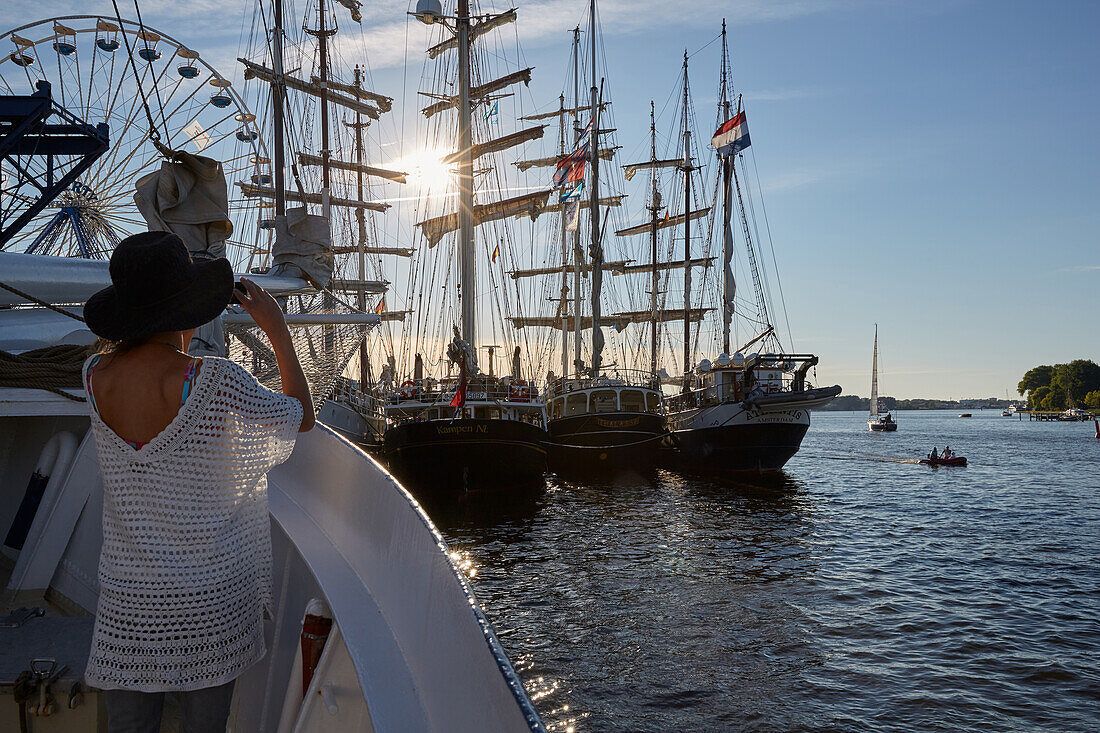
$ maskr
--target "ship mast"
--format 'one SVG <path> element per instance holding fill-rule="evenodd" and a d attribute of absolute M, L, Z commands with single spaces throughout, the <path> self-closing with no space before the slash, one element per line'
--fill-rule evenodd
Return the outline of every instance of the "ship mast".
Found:
<path fill-rule="evenodd" d="M 364 176 L 361 167 L 363 165 L 363 128 L 367 125 L 362 122 L 360 111 L 356 111 L 354 124 L 355 136 L 356 164 L 361 168 L 357 171 L 357 199 L 362 201 L 364 197 Z M 365 210 L 357 209 L 356 214 L 358 229 L 357 247 L 358 261 L 358 277 L 361 282 L 366 280 L 365 264 L 366 244 L 367 239 L 365 217 Z M 369 355 L 365 337 L 360 344 L 360 388 L 366 390 L 369 373 Z M 357 91 L 362 89 L 362 68 L 357 64 L 354 70 L 354 85 Z M 365 311 L 366 307 L 365 291 L 360 288 L 357 292 L 357 308 L 361 311 Z"/>
<path fill-rule="evenodd" d="M 581 321 L 580 314 L 580 289 L 583 255 L 580 245 L 580 232 L 578 226 L 574 231 L 573 241 L 574 261 L 574 373 L 581 373 L 582 355 Z M 581 105 L 579 95 L 579 25 L 573 31 L 574 122 L 574 147 L 579 137 L 579 115 Z"/>
<path fill-rule="evenodd" d="M 591 237 L 590 252 L 592 264 L 592 328 L 591 332 L 592 346 L 592 360 L 591 373 L 594 378 L 599 376 L 602 359 L 603 338 L 600 321 L 601 316 L 600 295 L 602 284 L 603 254 L 600 240 L 598 180 L 598 147 L 600 128 L 600 101 L 598 97 L 596 57 L 596 1 L 590 0 L 590 20 L 591 80 L 590 95 L 592 111 L 592 125 L 589 138 L 591 173 L 590 208 L 590 223 Z"/>
<path fill-rule="evenodd" d="M 459 91 L 458 110 L 459 154 L 458 180 L 459 184 L 459 236 L 458 243 L 459 255 L 462 338 L 470 344 L 476 354 L 476 314 L 474 293 L 476 285 L 476 265 L 473 214 L 473 167 L 470 86 L 470 29 L 469 0 L 458 0 L 457 30 Z"/>
<path fill-rule="evenodd" d="M 563 264 L 560 295 L 561 335 L 561 346 L 562 378 L 569 376 L 568 341 L 568 290 L 568 272 L 565 266 L 568 261 L 568 237 L 566 227 L 568 216 L 567 207 L 563 206 L 561 214 L 561 260 Z M 563 92 L 559 98 L 559 157 L 565 157 L 565 139 L 566 121 L 565 96 Z"/>
<path fill-rule="evenodd" d="M 318 0 L 318 30 L 312 31 L 307 29 L 306 32 L 318 38 L 320 88 L 318 94 L 320 103 L 321 131 L 322 186 L 321 194 L 323 214 L 326 221 L 330 220 L 331 206 L 331 155 L 328 84 L 329 80 L 328 53 L 328 38 L 335 34 L 335 30 L 327 30 L 326 23 L 325 0 Z"/>
<path fill-rule="evenodd" d="M 283 79 L 283 0 L 273 0 L 274 8 L 274 28 L 272 40 L 272 61 L 274 73 L 271 80 L 272 94 L 274 144 L 273 159 L 275 212 L 277 216 L 286 214 L 285 180 L 284 119 L 285 89 Z"/>
<path fill-rule="evenodd" d="M 691 176 L 692 167 L 690 153 L 689 99 L 688 76 L 688 55 L 685 49 L 683 67 L 684 76 L 683 95 L 683 111 L 684 141 L 682 169 L 684 173 L 684 292 L 683 296 L 684 306 L 684 360 L 683 364 L 684 374 L 684 388 L 688 388 L 688 381 L 691 368 L 691 347 L 690 343 L 691 331 L 690 305 L 691 299 L 691 248 L 690 244 Z"/>
<path fill-rule="evenodd" d="M 723 184 L 723 284 L 722 299 L 723 353 L 730 354 L 730 336 L 734 305 L 735 282 L 732 270 L 733 240 L 731 221 L 731 189 L 734 160 L 733 154 L 724 158 L 719 154 Z M 722 29 L 722 63 L 720 89 L 721 122 L 730 119 L 730 110 L 731 104 L 728 93 L 728 54 L 725 21 L 723 18 Z"/>
<path fill-rule="evenodd" d="M 651 291 L 650 295 L 651 323 L 651 338 L 650 371 L 652 375 L 657 375 L 658 331 L 658 295 L 659 281 L 658 258 L 658 217 L 661 206 L 661 195 L 658 189 L 658 175 L 656 151 L 655 116 L 654 103 L 651 99 L 651 164 L 653 168 L 651 172 L 651 199 L 649 209 L 651 216 L 650 245 L 651 271 Z"/>

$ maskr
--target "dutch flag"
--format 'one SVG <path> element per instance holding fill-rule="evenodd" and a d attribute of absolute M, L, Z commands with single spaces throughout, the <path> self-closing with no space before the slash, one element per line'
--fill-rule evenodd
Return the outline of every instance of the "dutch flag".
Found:
<path fill-rule="evenodd" d="M 718 152 L 721 157 L 728 157 L 733 155 L 750 146 L 750 141 L 745 112 L 742 111 L 719 127 L 712 138 L 711 144 Z"/>

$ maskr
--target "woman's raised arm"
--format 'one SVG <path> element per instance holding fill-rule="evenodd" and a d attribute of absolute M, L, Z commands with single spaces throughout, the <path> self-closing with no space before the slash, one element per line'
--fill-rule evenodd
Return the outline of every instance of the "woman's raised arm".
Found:
<path fill-rule="evenodd" d="M 281 377 L 283 394 L 299 399 L 303 408 L 303 417 L 299 432 L 306 432 L 315 425 L 314 411 L 308 384 L 293 346 L 288 326 L 286 325 L 283 312 L 273 297 L 265 290 L 247 278 L 241 278 L 245 291 L 236 290 L 237 298 L 246 312 L 250 314 L 255 322 L 268 337 L 275 353 Z"/>

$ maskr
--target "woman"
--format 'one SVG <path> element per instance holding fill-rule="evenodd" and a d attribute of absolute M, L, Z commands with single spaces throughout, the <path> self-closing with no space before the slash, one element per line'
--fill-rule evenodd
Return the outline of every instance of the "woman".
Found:
<path fill-rule="evenodd" d="M 235 678 L 264 656 L 263 616 L 269 606 L 271 557 L 265 472 L 290 456 L 297 433 L 314 425 L 311 397 L 280 308 L 270 295 L 247 279 L 235 290 L 231 265 L 224 259 L 194 263 L 179 237 L 162 231 L 132 235 L 118 245 L 109 263 L 112 285 L 90 298 L 83 313 L 90 329 L 115 347 L 88 360 L 83 371 L 104 486 L 102 548 L 99 567 L 100 592 L 86 682 L 104 691 L 110 732 L 158 732 L 165 692 L 179 693 L 182 731 L 225 731 Z M 283 395 L 266 389 L 236 363 L 216 357 L 193 359 L 186 352 L 193 330 L 220 315 L 234 295 L 270 340 L 281 373 Z"/>

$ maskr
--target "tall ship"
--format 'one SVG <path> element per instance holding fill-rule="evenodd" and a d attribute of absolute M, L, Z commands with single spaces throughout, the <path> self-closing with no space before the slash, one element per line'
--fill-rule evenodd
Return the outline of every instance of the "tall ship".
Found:
<path fill-rule="evenodd" d="M 895 419 L 890 412 L 880 413 L 878 402 L 878 358 L 877 335 L 877 323 L 875 329 L 873 356 L 872 379 L 869 409 L 868 429 L 873 432 L 896 432 L 898 427 Z"/>
<path fill-rule="evenodd" d="M 635 363 L 641 341 L 632 325 L 679 317 L 678 313 L 657 308 L 605 310 L 604 275 L 624 280 L 658 271 L 655 258 L 649 265 L 605 255 L 610 210 L 619 208 L 625 196 L 614 192 L 613 174 L 623 178 L 617 166 L 605 165 L 614 158 L 612 107 L 605 81 L 598 72 L 597 2 L 590 0 L 586 48 L 582 48 L 580 26 L 573 30 L 572 73 L 572 107 L 566 106 L 566 88 L 561 93 L 558 110 L 535 115 L 528 119 L 558 117 L 560 134 L 557 155 L 518 162 L 521 170 L 544 167 L 554 168 L 553 182 L 557 193 L 559 255 L 546 266 L 516 269 L 508 273 L 514 279 L 539 277 L 560 278 L 559 297 L 546 300 L 557 305 L 553 315 L 520 314 L 510 319 L 516 328 L 547 328 L 559 332 L 560 377 L 549 371 L 546 381 L 550 469 L 568 473 L 596 469 L 643 470 L 652 465 L 664 435 L 663 398 L 654 358 L 647 365 Z M 605 329 L 627 334 L 613 361 L 605 358 Z M 589 88 L 582 92 L 582 62 L 586 64 Z M 651 340 L 655 354 L 656 337 Z"/>
<path fill-rule="evenodd" d="M 674 393 L 667 398 L 668 458 L 672 464 L 685 469 L 709 472 L 768 471 L 780 470 L 798 450 L 810 424 L 811 410 L 827 403 L 841 392 L 840 386 L 816 387 L 810 382 L 810 372 L 818 363 L 818 356 L 784 348 L 772 319 L 774 309 L 758 232 L 768 226 L 758 227 L 757 209 L 764 218 L 763 204 L 754 205 L 749 173 L 756 166 L 745 167 L 745 151 L 751 143 L 741 97 L 733 93 L 724 22 L 723 21 L 721 75 L 718 99 L 717 129 L 710 142 L 714 149 L 717 191 L 720 196 L 720 217 L 711 218 L 711 230 L 720 241 L 721 274 L 715 283 L 705 276 L 699 294 L 692 289 L 692 221 L 706 217 L 692 192 L 706 189 L 697 180 L 706 167 L 696 151 L 686 52 L 681 83 L 680 155 L 653 165 L 677 170 L 682 196 L 678 213 L 668 207 L 660 225 L 679 230 L 684 274 L 682 293 L 682 368 L 677 379 L 670 380 Z M 735 230 L 739 232 L 753 285 L 754 303 L 738 298 L 734 274 Z M 712 311 L 719 317 L 712 332 L 722 351 L 713 359 L 695 359 L 700 350 L 700 325 L 709 325 Z M 735 348 L 738 318 L 750 338 Z M 697 310 L 696 302 L 717 301 L 714 311 Z"/>
<path fill-rule="evenodd" d="M 395 358 L 386 380 L 384 412 L 386 424 L 381 451 L 391 470 L 417 493 L 455 493 L 543 485 L 546 466 L 545 404 L 532 376 L 524 373 L 521 344 L 513 346 L 510 374 L 496 374 L 495 361 L 500 345 L 480 339 L 479 328 L 486 328 L 494 339 L 506 337 L 490 268 L 478 268 L 482 257 L 492 264 L 512 251 L 510 219 L 536 219 L 547 206 L 550 188 L 509 197 L 497 154 L 542 136 L 546 125 L 534 125 L 501 134 L 511 87 L 530 82 L 532 68 L 520 68 L 493 78 L 481 78 L 497 54 L 477 50 L 498 28 L 517 20 L 516 10 L 473 17 L 468 0 L 457 0 L 457 16 L 445 17 L 436 3 L 425 1 L 418 5 L 419 18 L 439 29 L 439 41 L 426 50 L 434 64 L 428 77 L 431 88 L 420 93 L 433 101 L 422 109 L 427 129 L 420 143 L 436 151 L 435 174 L 427 176 L 422 186 L 436 185 L 443 191 L 421 191 L 420 199 L 426 203 L 417 226 L 426 244 L 412 264 L 421 302 L 414 322 L 405 328 L 402 352 L 413 368 L 401 374 Z M 435 362 L 436 374 L 427 373 L 425 362 Z M 489 368 L 481 369 L 483 348 Z"/>
<path fill-rule="evenodd" d="M 384 259 L 409 260 L 415 250 L 387 243 L 384 215 L 392 207 L 385 195 L 403 190 L 409 182 L 409 172 L 379 161 L 385 144 L 379 128 L 393 109 L 394 99 L 369 88 L 366 64 L 349 64 L 338 51 L 342 40 L 354 41 L 356 25 L 340 29 L 340 16 L 360 24 L 359 3 L 311 0 L 302 9 L 305 21 L 299 28 L 285 23 L 282 2 L 256 5 L 252 27 L 272 26 L 270 33 L 252 34 L 241 59 L 245 82 L 243 94 L 261 114 L 252 123 L 269 143 L 272 158 L 260 158 L 259 175 L 234 181 L 235 189 L 256 210 L 261 237 L 251 259 L 268 272 L 302 268 L 273 255 L 278 239 L 292 233 L 308 244 L 320 234 L 323 254 L 296 247 L 314 267 L 305 270 L 324 290 L 314 309 L 329 312 L 344 310 L 372 316 L 386 328 L 405 319 L 408 311 L 386 307 L 388 284 Z M 320 408 L 318 419 L 361 445 L 379 445 L 385 427 L 381 407 L 384 398 L 378 387 L 367 341 L 368 333 L 362 332 L 354 350 L 337 349 L 336 377 Z M 319 342 L 309 344 L 312 353 L 333 353 L 335 331 L 329 330 Z M 323 279 L 324 260 L 331 259 L 331 278 Z"/>

